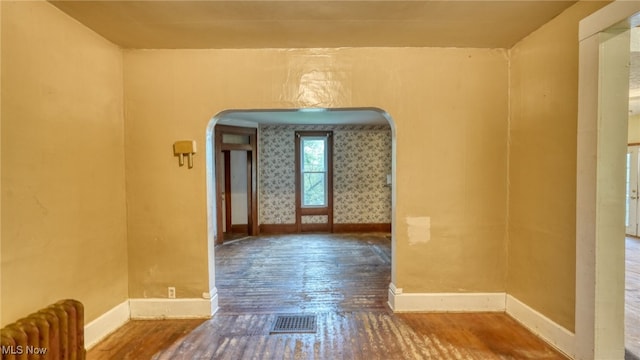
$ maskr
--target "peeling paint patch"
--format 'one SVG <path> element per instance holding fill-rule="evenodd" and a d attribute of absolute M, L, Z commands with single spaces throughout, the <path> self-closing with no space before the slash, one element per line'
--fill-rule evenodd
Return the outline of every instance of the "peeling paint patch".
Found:
<path fill-rule="evenodd" d="M 430 229 L 431 225 L 430 221 L 430 217 L 407 217 L 406 220 L 408 236 L 409 244 L 414 245 L 421 243 L 426 243 L 430 241 Z"/>

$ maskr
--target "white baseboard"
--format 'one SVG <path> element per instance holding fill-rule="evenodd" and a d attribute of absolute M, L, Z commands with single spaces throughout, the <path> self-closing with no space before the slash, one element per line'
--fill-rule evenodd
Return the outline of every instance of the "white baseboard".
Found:
<path fill-rule="evenodd" d="M 506 295 L 506 312 L 517 321 L 551 345 L 571 358 L 575 358 L 575 334 L 564 328 L 530 307 L 511 295 Z"/>
<path fill-rule="evenodd" d="M 575 334 L 566 329 L 512 296 L 504 293 L 403 293 L 402 288 L 396 288 L 394 284 L 390 284 L 389 288 L 388 303 L 393 312 L 481 312 L 486 311 L 505 312 L 550 345 L 571 358 L 575 358 Z"/>
<path fill-rule="evenodd" d="M 175 319 L 196 318 L 209 318 L 218 310 L 218 298 L 216 293 L 209 299 L 198 298 L 178 299 L 155 298 L 147 299 L 130 299 L 131 319 L 167 319 L 171 318 Z"/>
<path fill-rule="evenodd" d="M 403 293 L 402 289 L 390 284 L 389 291 L 389 305 L 394 312 L 483 312 L 487 311 L 494 312 L 498 312 L 505 311 L 505 293 Z"/>
<path fill-rule="evenodd" d="M 85 348 L 89 349 L 122 326 L 131 319 L 199 318 L 210 318 L 218 309 L 218 297 L 217 292 L 214 288 L 210 293 L 205 293 L 202 299 L 130 299 L 125 301 L 111 309 L 86 325 L 84 330 Z"/>
<path fill-rule="evenodd" d="M 126 300 L 108 311 L 86 325 L 84 330 L 85 348 L 89 349 L 107 336 L 115 331 L 128 321 L 130 318 L 129 300 Z"/>

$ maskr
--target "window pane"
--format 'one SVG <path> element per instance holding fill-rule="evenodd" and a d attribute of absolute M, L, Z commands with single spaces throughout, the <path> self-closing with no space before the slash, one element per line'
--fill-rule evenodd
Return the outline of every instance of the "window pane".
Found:
<path fill-rule="evenodd" d="M 223 133 L 222 136 L 222 142 L 226 144 L 250 144 L 250 137 L 249 135 L 229 134 Z"/>
<path fill-rule="evenodd" d="M 325 171 L 325 139 L 302 139 L 302 172 L 317 171 Z"/>
<path fill-rule="evenodd" d="M 303 173 L 302 180 L 303 184 L 303 206 L 324 206 L 326 202 L 325 189 L 325 173 Z"/>

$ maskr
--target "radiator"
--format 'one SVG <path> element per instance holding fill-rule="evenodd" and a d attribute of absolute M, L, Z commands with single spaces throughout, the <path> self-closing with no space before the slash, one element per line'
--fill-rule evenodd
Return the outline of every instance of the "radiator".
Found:
<path fill-rule="evenodd" d="M 86 352 L 84 345 L 84 309 L 82 304 L 75 300 L 62 300 L 39 311 L 4 327 L 0 331 L 0 342 L 3 360 L 85 360 Z"/>

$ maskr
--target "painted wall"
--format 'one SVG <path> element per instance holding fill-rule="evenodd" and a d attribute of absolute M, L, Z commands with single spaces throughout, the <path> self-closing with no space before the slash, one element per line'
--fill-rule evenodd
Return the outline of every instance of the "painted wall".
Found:
<path fill-rule="evenodd" d="M 90 321 L 127 299 L 128 280 L 126 235 L 122 76 L 122 54 L 119 49 L 79 24 L 46 2 L 3 2 L 2 7 L 2 159 L 2 238 L 1 269 L 2 325 L 9 323 L 62 298 L 76 298 L 85 304 L 85 321 Z"/>
<path fill-rule="evenodd" d="M 304 130 L 333 131 L 334 211 L 334 223 L 361 224 L 391 223 L 391 188 L 386 186 L 386 175 L 391 173 L 391 131 L 389 126 L 261 126 L 259 136 L 259 212 L 261 224 L 295 224 L 295 132 Z M 309 221 L 309 218 L 316 218 L 317 222 L 326 223 L 326 216 L 305 216 L 302 221 Z"/>
<path fill-rule="evenodd" d="M 397 142 L 397 195 L 394 236 L 397 244 L 395 253 L 396 285 L 406 292 L 488 292 L 505 290 L 506 254 L 508 59 L 505 50 L 470 49 L 361 48 L 357 49 L 161 50 L 125 51 L 125 141 L 127 188 L 130 284 L 130 297 L 166 297 L 166 285 L 177 286 L 178 297 L 197 297 L 208 288 L 207 263 L 207 228 L 205 158 L 202 153 L 196 155 L 194 169 L 179 168 L 170 149 L 176 139 L 195 139 L 204 150 L 205 130 L 210 117 L 226 109 L 376 106 L 389 112 L 395 121 Z M 414 219 L 429 217 L 431 228 L 410 229 Z"/>
<path fill-rule="evenodd" d="M 628 143 L 640 143 L 640 115 L 633 115 L 635 116 L 630 116 L 628 122 Z"/>
<path fill-rule="evenodd" d="M 574 331 L 576 245 L 576 169 L 578 74 L 578 21 L 603 6 L 603 2 L 579 2 L 511 48 L 510 120 L 509 189 L 509 251 L 507 292 L 569 330 Z"/>

